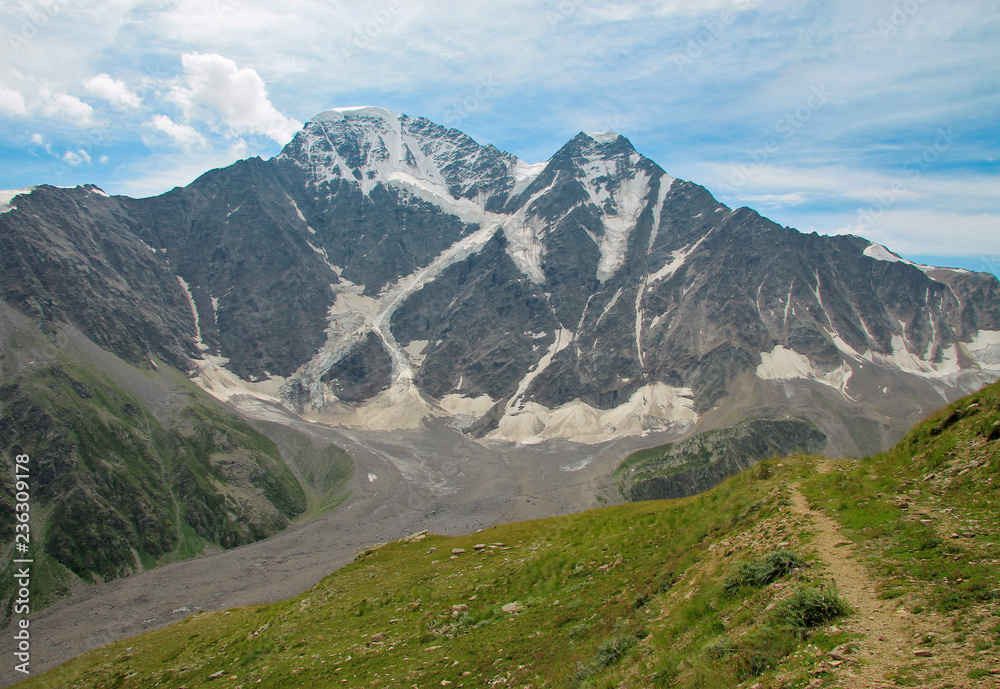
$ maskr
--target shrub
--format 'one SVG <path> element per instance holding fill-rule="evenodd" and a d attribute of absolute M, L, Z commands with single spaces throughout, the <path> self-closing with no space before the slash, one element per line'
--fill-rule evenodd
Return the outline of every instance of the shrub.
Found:
<path fill-rule="evenodd" d="M 590 662 L 585 665 L 581 663 L 578 667 L 574 678 L 580 683 L 590 679 L 600 671 L 618 663 L 625 655 L 636 641 L 636 636 L 622 633 L 604 641 L 598 647 Z"/>
<path fill-rule="evenodd" d="M 777 609 L 775 616 L 779 623 L 797 630 L 805 630 L 814 628 L 849 613 L 851 609 L 833 588 L 808 588 L 799 591 L 783 603 L 781 607 Z"/>
<path fill-rule="evenodd" d="M 786 550 L 778 550 L 771 553 L 765 558 L 742 564 L 724 583 L 724 592 L 728 595 L 733 595 L 742 588 L 760 588 L 766 586 L 795 569 L 807 565 L 804 560 L 790 551 Z"/>

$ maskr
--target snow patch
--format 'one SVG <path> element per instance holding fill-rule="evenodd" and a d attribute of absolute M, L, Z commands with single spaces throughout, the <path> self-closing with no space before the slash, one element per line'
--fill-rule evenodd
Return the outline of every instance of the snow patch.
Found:
<path fill-rule="evenodd" d="M 828 372 L 821 372 L 816 369 L 808 357 L 793 350 L 777 344 L 770 353 L 764 352 L 760 353 L 761 363 L 756 370 L 756 375 L 763 380 L 782 380 L 799 379 L 812 380 L 829 386 L 838 390 L 846 397 L 850 398 L 846 390 L 853 373 L 853 369 L 846 361 L 842 361 L 840 366 Z"/>
<path fill-rule="evenodd" d="M 826 333 L 840 352 L 849 356 L 858 361 L 867 360 L 871 361 L 871 354 L 870 350 L 865 356 L 859 353 L 840 336 L 838 332 L 824 329 Z"/>
<path fill-rule="evenodd" d="M 602 311 L 602 313 L 593 327 L 595 331 L 603 320 L 611 310 L 617 303 L 623 291 L 624 287 L 620 287 L 612 298 Z"/>
<path fill-rule="evenodd" d="M 0 214 L 6 213 L 16 209 L 16 206 L 13 202 L 16 197 L 23 195 L 32 193 L 36 187 L 33 186 L 19 189 L 7 190 L 0 190 Z"/>
<path fill-rule="evenodd" d="M 637 223 L 649 194 L 651 179 L 645 171 L 633 169 L 630 177 L 620 178 L 627 164 L 620 157 L 608 158 L 598 151 L 586 156 L 580 166 L 584 175 L 581 182 L 591 201 L 601 213 L 604 232 L 598 243 L 601 254 L 596 275 L 602 283 L 614 275 L 624 262 L 628 240 Z M 608 180 L 619 180 L 616 185 Z"/>
<path fill-rule="evenodd" d="M 646 278 L 644 278 L 637 291 L 635 303 L 635 312 L 636 316 L 635 323 L 635 340 L 638 360 L 640 368 L 644 368 L 644 355 L 641 337 L 642 333 L 642 322 L 644 315 L 642 307 L 642 302 L 647 284 Z"/>
<path fill-rule="evenodd" d="M 322 381 L 323 375 L 369 333 L 374 332 L 380 337 L 392 361 L 393 388 L 365 404 L 375 406 L 357 408 L 357 414 L 371 413 L 378 430 L 389 430 L 394 423 L 403 424 L 396 428 L 415 428 L 424 416 L 433 415 L 433 409 L 417 392 L 413 384 L 414 373 L 410 355 L 396 341 L 390 329 L 391 318 L 397 308 L 411 295 L 433 280 L 447 267 L 481 250 L 497 230 L 497 225 L 484 227 L 463 238 L 447 249 L 426 266 L 388 286 L 376 297 L 364 295 L 364 286 L 358 286 L 345 279 L 331 286 L 336 295 L 328 316 L 327 340 L 314 357 L 292 376 L 308 389 L 313 413 L 325 416 L 332 414 L 340 418 L 345 412 L 337 406 L 342 404 Z M 398 417 L 388 408 L 390 399 L 397 399 L 401 405 Z M 359 427 L 369 427 L 364 416 L 358 416 Z M 344 424 L 355 423 L 348 418 Z M 331 270 L 337 271 L 337 267 L 331 265 Z"/>
<path fill-rule="evenodd" d="M 403 348 L 409 358 L 411 366 L 418 371 L 426 357 L 425 351 L 430 340 L 413 340 L 410 344 Z"/>
<path fill-rule="evenodd" d="M 538 363 L 521 380 L 515 394 L 507 405 L 507 410 L 519 409 L 525 393 L 535 378 L 543 372 L 551 363 L 554 357 L 572 343 L 574 336 L 574 332 L 564 328 L 555 332 L 555 337 L 546 354 L 542 356 Z"/>
<path fill-rule="evenodd" d="M 965 345 L 966 349 L 979 366 L 985 370 L 1000 371 L 1000 331 L 994 331 L 980 330 L 971 342 Z"/>
<path fill-rule="evenodd" d="M 883 245 L 873 243 L 864 250 L 864 255 L 870 258 L 881 261 L 893 263 L 901 263 L 915 267 L 930 276 L 930 273 L 936 271 L 946 271 L 964 274 L 969 274 L 970 271 L 958 268 L 944 268 L 919 264 L 913 262 L 905 259 L 890 251 Z"/>
<path fill-rule="evenodd" d="M 653 224 L 648 245 L 647 252 L 651 252 L 660 228 L 663 208 L 665 203 L 666 196 L 676 180 L 668 175 L 660 177 L 657 201 L 653 207 Z"/>
<path fill-rule="evenodd" d="M 611 143 L 619 139 L 621 135 L 612 131 L 604 131 L 602 132 L 583 132 L 588 136 L 597 142 L 604 144 Z"/>
<path fill-rule="evenodd" d="M 326 266 L 339 278 L 341 274 L 341 269 L 330 262 L 328 257 L 328 253 L 324 247 L 317 247 L 307 240 L 306 241 L 307 245 L 316 253 L 321 256 Z"/>
<path fill-rule="evenodd" d="M 512 197 L 517 195 L 524 191 L 544 170 L 548 164 L 548 162 L 529 164 L 519 160 L 512 171 L 515 179 L 515 184 L 511 194 Z"/>
<path fill-rule="evenodd" d="M 559 179 L 558 173 L 548 186 L 534 194 L 522 205 L 520 209 L 501 224 L 507 243 L 506 251 L 520 271 L 534 283 L 540 285 L 545 283 L 545 276 L 541 266 L 544 249 L 542 240 L 548 225 L 537 216 L 529 214 L 535 201 L 549 191 Z"/>
<path fill-rule="evenodd" d="M 648 277 L 647 284 L 652 284 L 670 277 L 674 274 L 683 266 L 686 261 L 700 246 L 711 233 L 711 231 L 696 242 L 680 250 L 671 253 L 669 260 L 663 267 Z"/>
<path fill-rule="evenodd" d="M 188 284 L 181 276 L 176 276 L 177 280 L 184 291 L 190 306 L 195 324 L 196 333 L 195 336 L 195 343 L 199 350 L 204 351 L 211 349 L 203 343 L 200 327 L 200 317 L 194 300 Z"/>
<path fill-rule="evenodd" d="M 761 352 L 761 363 L 756 370 L 756 375 L 760 378 L 766 380 L 779 380 L 799 378 L 811 379 L 815 372 L 810 361 L 807 357 L 781 345 L 776 345 L 770 353 Z"/>
<path fill-rule="evenodd" d="M 205 354 L 202 360 L 196 360 L 197 368 L 192 377 L 193 382 L 212 396 L 220 400 L 230 402 L 237 398 L 245 396 L 260 400 L 277 404 L 279 400 L 278 394 L 281 387 L 287 381 L 283 377 L 273 376 L 264 381 L 246 382 L 224 367 L 230 362 L 228 358 Z"/>
<path fill-rule="evenodd" d="M 910 374 L 925 378 L 942 378 L 960 372 L 961 368 L 958 361 L 958 347 L 954 344 L 942 350 L 942 362 L 938 363 L 927 361 L 909 351 L 904 338 L 898 334 L 893 336 L 891 342 L 892 352 L 888 355 L 877 353 L 872 354 L 874 360 L 893 367 Z"/>
<path fill-rule="evenodd" d="M 450 414 L 454 416 L 470 416 L 479 418 L 485 414 L 494 406 L 495 402 L 489 395 L 482 395 L 478 397 L 468 397 L 458 394 L 453 393 L 445 396 L 438 402 L 441 407 Z"/>

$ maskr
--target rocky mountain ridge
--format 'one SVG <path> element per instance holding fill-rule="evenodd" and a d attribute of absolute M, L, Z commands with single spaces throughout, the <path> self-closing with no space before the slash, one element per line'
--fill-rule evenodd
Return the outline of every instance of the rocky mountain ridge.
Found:
<path fill-rule="evenodd" d="M 236 404 L 251 397 L 283 405 L 310 419 L 348 426 L 394 429 L 420 426 L 428 418 L 443 417 L 481 437 L 532 443 L 555 437 L 593 443 L 623 435 L 718 426 L 739 418 L 790 413 L 817 424 L 843 454 L 866 453 L 886 446 L 932 407 L 1000 377 L 1000 283 L 991 275 L 914 265 L 861 237 L 809 235 L 778 226 L 748 209 L 728 209 L 697 184 L 673 178 L 615 133 L 579 133 L 544 164 L 534 165 L 428 121 L 369 107 L 334 110 L 315 117 L 274 160 L 250 159 L 207 173 L 190 185 L 150 199 L 110 198 L 92 187 L 63 190 L 45 187 L 12 198 L 0 218 L 4 299 L 42 322 L 73 322 L 97 342 L 136 364 L 154 355 L 188 371 L 210 393 Z"/>

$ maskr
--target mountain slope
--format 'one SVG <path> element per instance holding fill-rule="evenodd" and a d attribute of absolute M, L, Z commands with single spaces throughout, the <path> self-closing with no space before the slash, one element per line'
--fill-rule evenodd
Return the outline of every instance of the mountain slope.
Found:
<path fill-rule="evenodd" d="M 615 471 L 620 493 L 632 501 L 686 497 L 703 492 L 727 478 L 748 469 L 763 460 L 796 454 L 808 454 L 821 450 L 828 438 L 811 424 L 795 420 L 752 419 L 723 429 L 707 431 L 680 442 L 638 451 L 626 458 Z"/>
<path fill-rule="evenodd" d="M 153 354 L 191 373 L 203 388 L 238 405 L 245 395 L 270 400 L 313 420 L 359 428 L 406 429 L 442 417 L 478 436 L 526 443 L 561 437 L 586 443 L 653 432 L 682 433 L 790 411 L 821 428 L 835 453 L 857 455 L 884 448 L 935 405 L 971 391 L 1000 375 L 1000 283 L 992 275 L 915 265 L 860 237 L 809 235 L 778 226 L 748 209 L 728 209 L 697 184 L 672 177 L 615 133 L 579 133 L 543 164 L 534 165 L 429 121 L 370 107 L 327 111 L 308 122 L 276 159 L 246 159 L 152 199 L 106 198 L 92 188 L 63 190 L 46 187 L 15 197 L 0 219 L 4 266 L 0 287 L 5 299 L 44 324 L 69 321 L 116 354 L 141 365 Z"/>
<path fill-rule="evenodd" d="M 346 681 L 352 686 L 498 684 L 565 686 L 733 686 L 742 682 L 766 686 L 861 686 L 883 681 L 922 686 L 934 680 L 960 686 L 991 686 L 1000 648 L 996 619 L 1000 592 L 997 506 L 1000 459 L 996 430 L 1000 417 L 1000 385 L 992 385 L 921 422 L 893 451 L 861 460 L 832 461 L 798 457 L 762 463 L 700 496 L 673 501 L 635 503 L 561 518 L 501 526 L 459 538 L 418 535 L 358 553 L 356 561 L 291 601 L 192 617 L 177 625 L 89 653 L 23 686 L 99 687 L 123 681 L 137 688 L 169 683 L 196 687 L 214 678 L 263 687 L 296 687 Z"/>
<path fill-rule="evenodd" d="M 25 317 L 0 304 L 0 461 L 9 468 L 1 481 L 6 498 L 12 496 L 13 457 L 24 452 L 30 456 L 33 555 L 36 561 L 32 592 L 35 609 L 41 609 L 83 582 L 107 581 L 221 546 L 230 548 L 264 538 L 285 527 L 308 507 L 303 489 L 271 441 L 161 362 L 158 370 L 139 370 L 104 352 L 72 328 L 58 328 L 52 339 L 44 335 Z M 0 502 L 5 542 L 11 538 L 14 524 L 12 500 Z M 10 618 L 14 587 L 9 576 L 0 591 L 4 621 Z"/>

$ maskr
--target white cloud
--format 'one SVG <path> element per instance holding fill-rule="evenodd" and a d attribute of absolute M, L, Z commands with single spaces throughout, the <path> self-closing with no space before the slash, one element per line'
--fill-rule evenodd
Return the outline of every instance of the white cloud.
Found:
<path fill-rule="evenodd" d="M 80 149 L 76 151 L 66 151 L 61 158 L 64 163 L 72 167 L 77 167 L 85 164 L 90 165 L 91 163 L 91 157 L 87 151 L 83 149 Z"/>
<path fill-rule="evenodd" d="M 584 7 L 585 15 L 589 21 L 606 22 L 647 21 L 651 18 L 678 15 L 700 15 L 721 14 L 747 10 L 758 4 L 760 0 L 700 0 L 696 4 L 686 0 L 645 0 L 641 2 L 603 2 L 599 5 Z M 582 4 L 582 0 L 578 0 L 576 4 Z"/>
<path fill-rule="evenodd" d="M 80 127 L 89 127 L 95 125 L 94 108 L 75 96 L 64 93 L 49 94 L 44 88 L 41 93 L 42 101 L 42 111 L 49 116 L 64 120 Z"/>
<path fill-rule="evenodd" d="M 838 229 L 839 234 L 856 234 L 885 245 L 897 253 L 912 255 L 966 256 L 985 255 L 1000 255 L 1000 223 L 994 214 L 967 214 L 943 211 L 885 208 L 873 207 L 867 215 L 863 210 Z"/>
<path fill-rule="evenodd" d="M 208 143 L 204 136 L 191 126 L 175 122 L 170 117 L 160 114 L 154 115 L 149 124 L 154 129 L 168 136 L 174 144 L 186 149 L 207 147 Z"/>
<path fill-rule="evenodd" d="M 114 79 L 104 72 L 85 81 L 85 86 L 89 92 L 109 103 L 118 110 L 125 111 L 140 109 L 142 101 L 140 97 L 128 88 L 124 81 Z"/>
<path fill-rule="evenodd" d="M 172 96 L 190 120 L 201 119 L 211 121 L 218 118 L 237 135 L 263 135 L 282 145 L 288 142 L 301 127 L 302 123 L 287 117 L 277 110 L 270 101 L 264 81 L 252 67 L 239 68 L 234 61 L 217 54 L 188 53 L 183 56 L 182 61 L 186 74 L 187 86 L 174 89 Z"/>
<path fill-rule="evenodd" d="M 0 84 L 0 113 L 3 113 L 14 116 L 26 116 L 28 111 L 24 97 L 20 92 L 9 88 L 7 86 Z"/>
<path fill-rule="evenodd" d="M 795 206 L 805 204 L 809 199 L 808 195 L 804 192 L 798 191 L 782 194 L 765 194 L 740 196 L 740 200 L 750 203 L 761 203 L 773 207 Z"/>

